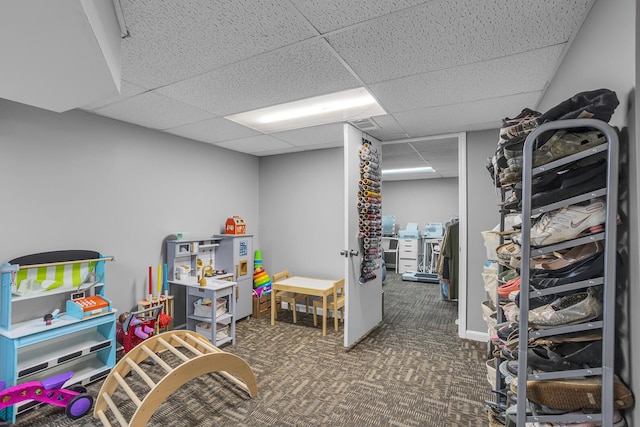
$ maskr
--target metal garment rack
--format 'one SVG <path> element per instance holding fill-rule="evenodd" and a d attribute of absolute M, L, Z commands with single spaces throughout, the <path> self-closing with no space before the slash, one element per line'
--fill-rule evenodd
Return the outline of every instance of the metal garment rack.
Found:
<path fill-rule="evenodd" d="M 593 119 L 572 119 L 544 123 L 527 136 L 523 149 L 522 196 L 521 287 L 518 356 L 517 405 L 517 426 L 524 427 L 527 422 L 573 422 L 600 421 L 605 425 L 613 425 L 614 413 L 614 373 L 616 232 L 618 173 L 618 136 L 614 128 L 602 121 Z M 579 289 L 598 285 L 603 287 L 603 309 L 602 320 L 542 330 L 528 330 L 529 298 L 559 292 L 557 287 L 529 293 L 528 285 L 530 277 L 530 258 L 597 240 L 604 240 L 605 261 L 603 277 L 565 285 L 562 290 Z M 527 350 L 530 337 L 534 338 L 597 329 L 602 329 L 602 366 L 594 368 L 532 374 L 528 373 Z M 539 415 L 527 413 L 527 380 L 548 380 L 562 378 L 573 378 L 587 376 L 602 376 L 601 413 L 575 415 Z M 605 151 L 607 152 L 607 184 L 604 188 L 535 209 L 531 209 L 532 178 L 548 171 Z M 605 231 L 577 239 L 539 248 L 530 248 L 531 216 L 555 210 L 573 204 L 604 196 L 606 200 Z M 607 139 L 606 143 L 532 169 L 533 147 L 535 139 L 545 131 L 591 128 L 601 131 Z"/>

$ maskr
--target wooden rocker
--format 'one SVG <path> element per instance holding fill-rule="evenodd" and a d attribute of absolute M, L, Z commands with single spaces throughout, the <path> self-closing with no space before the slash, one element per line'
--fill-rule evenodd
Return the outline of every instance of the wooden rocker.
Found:
<path fill-rule="evenodd" d="M 255 376 L 249 365 L 241 358 L 217 348 L 201 334 L 192 331 L 176 330 L 153 336 L 143 341 L 127 353 L 117 364 L 101 386 L 94 409 L 94 418 L 98 418 L 104 426 L 112 426 L 105 412 L 109 410 L 121 426 L 145 426 L 158 407 L 162 403 L 176 390 L 187 382 L 197 377 L 208 373 L 217 372 L 248 393 L 250 397 L 256 397 L 258 392 Z M 118 408 L 122 403 L 117 403 L 111 398 L 120 386 L 137 408 L 128 422 Z M 124 379 L 132 370 L 150 387 L 145 396 L 138 396 Z M 140 364 L 150 357 L 167 372 L 159 381 L 155 381 L 145 372 Z M 183 362 L 174 368 L 155 353 L 169 351 Z M 175 347 L 182 347 L 189 352 L 181 352 Z"/>

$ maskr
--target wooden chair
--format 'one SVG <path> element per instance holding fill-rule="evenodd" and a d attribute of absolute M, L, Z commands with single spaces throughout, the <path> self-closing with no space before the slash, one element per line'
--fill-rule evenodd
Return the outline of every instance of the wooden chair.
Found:
<path fill-rule="evenodd" d="M 278 292 L 276 295 L 276 304 L 286 303 L 289 310 L 293 307 L 293 323 L 297 323 L 297 302 L 304 300 L 306 307 L 306 312 L 308 315 L 309 306 L 308 295 L 302 294 L 298 294 L 291 292 Z M 272 280 L 274 283 L 286 278 L 290 277 L 289 270 L 285 270 L 280 272 L 273 275 Z"/>
<path fill-rule="evenodd" d="M 338 312 L 342 310 L 341 318 L 344 323 L 345 289 L 344 291 L 345 279 L 341 279 L 333 283 L 334 284 L 333 294 L 327 298 L 327 313 L 323 313 L 323 316 L 328 316 L 328 311 L 333 309 L 334 322 L 335 330 L 338 331 Z M 314 326 L 317 326 L 317 308 L 322 308 L 323 303 L 321 298 L 315 298 L 312 303 L 313 307 Z"/>

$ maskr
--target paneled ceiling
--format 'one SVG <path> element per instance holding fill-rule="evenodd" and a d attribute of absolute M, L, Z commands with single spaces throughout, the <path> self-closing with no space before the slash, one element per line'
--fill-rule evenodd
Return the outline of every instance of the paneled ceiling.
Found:
<path fill-rule="evenodd" d="M 525 107 L 535 108 L 595 0 L 215 0 L 114 0 L 121 10 L 126 35 L 121 42 L 121 95 L 80 108 L 93 113 L 237 151 L 262 156 L 342 146 L 342 125 L 333 124 L 270 134 L 264 134 L 222 118 L 226 115 L 362 86 L 368 89 L 388 114 L 371 118 L 374 126 L 365 132 L 383 141 L 409 141 L 383 145 L 383 164 L 429 164 L 437 170 L 431 177 L 457 177 L 457 139 L 423 137 L 499 127 L 502 118 L 516 116 Z"/>

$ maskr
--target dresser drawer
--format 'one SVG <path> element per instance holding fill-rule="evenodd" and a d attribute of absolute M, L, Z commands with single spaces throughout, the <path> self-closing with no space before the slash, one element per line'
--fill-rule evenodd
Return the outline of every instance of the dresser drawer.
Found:
<path fill-rule="evenodd" d="M 399 250 L 399 257 L 402 258 L 417 258 L 417 250 L 415 249 L 404 249 L 404 248 Z"/>
<path fill-rule="evenodd" d="M 400 239 L 398 242 L 398 249 L 401 251 L 405 250 L 417 252 L 418 246 L 418 240 L 416 239 Z"/>
<path fill-rule="evenodd" d="M 402 259 L 399 261 L 398 272 L 399 273 L 403 273 L 407 271 L 417 271 L 418 269 L 418 264 L 417 260 L 406 259 Z"/>

